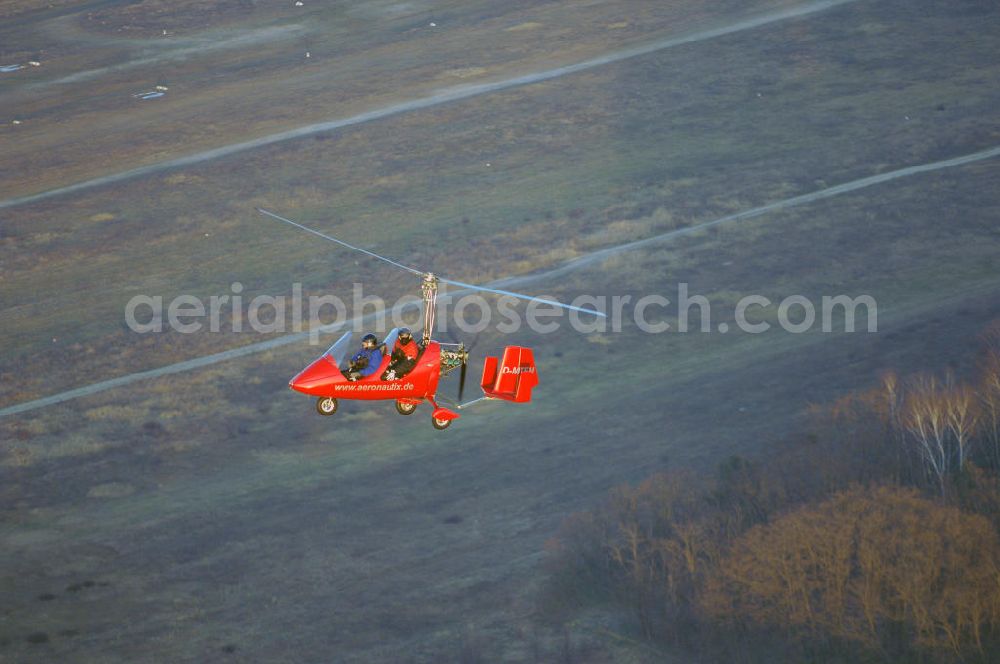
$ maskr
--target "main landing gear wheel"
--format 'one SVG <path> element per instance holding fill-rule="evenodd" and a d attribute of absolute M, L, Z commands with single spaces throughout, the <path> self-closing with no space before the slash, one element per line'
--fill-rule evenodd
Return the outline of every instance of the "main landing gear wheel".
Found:
<path fill-rule="evenodd" d="M 321 397 L 317 400 L 316 407 L 319 414 L 326 416 L 334 415 L 338 408 L 338 403 L 336 399 L 331 397 Z"/>
<path fill-rule="evenodd" d="M 417 404 L 411 403 L 402 402 L 397 400 L 395 403 L 396 409 L 400 414 L 405 415 L 410 415 L 417 409 Z"/>
<path fill-rule="evenodd" d="M 432 424 L 435 429 L 442 430 L 447 429 L 451 424 L 452 420 L 446 419 L 432 418 Z"/>

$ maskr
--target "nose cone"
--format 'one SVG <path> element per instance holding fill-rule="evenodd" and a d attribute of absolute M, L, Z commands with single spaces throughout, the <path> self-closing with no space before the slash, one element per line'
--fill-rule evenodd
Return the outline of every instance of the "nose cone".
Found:
<path fill-rule="evenodd" d="M 289 383 L 290 388 L 305 394 L 317 396 L 330 396 L 332 392 L 332 385 L 343 377 L 339 369 L 325 356 L 313 362 L 293 378 Z"/>

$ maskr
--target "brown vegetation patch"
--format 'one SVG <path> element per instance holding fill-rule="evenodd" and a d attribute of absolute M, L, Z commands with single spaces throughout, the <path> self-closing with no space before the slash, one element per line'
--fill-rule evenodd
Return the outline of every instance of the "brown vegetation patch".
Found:
<path fill-rule="evenodd" d="M 801 508 L 768 524 L 756 527 L 738 540 L 719 566 L 720 573 L 704 596 L 706 610 L 724 619 L 748 620 L 776 629 L 791 627 L 806 636 L 820 633 L 876 651 L 903 653 L 915 649 L 971 655 L 984 652 L 984 638 L 994 635 L 1000 621 L 1000 596 L 994 580 L 1000 557 L 1000 541 L 987 519 L 921 498 L 915 490 L 883 486 L 873 490 L 853 489 L 816 505 Z M 906 626 L 901 636 L 897 626 Z"/>
<path fill-rule="evenodd" d="M 754 464 L 736 457 L 720 466 L 714 478 L 676 471 L 653 476 L 636 486 L 620 486 L 597 509 L 571 516 L 547 547 L 552 583 L 548 608 L 554 612 L 575 611 L 581 600 L 614 599 L 628 610 L 643 638 L 707 652 L 709 661 L 792 661 L 868 661 L 880 654 L 894 661 L 987 662 L 1000 644 L 1000 540 L 996 526 L 1000 512 L 1000 424 L 1000 348 L 994 326 L 984 337 L 987 348 L 975 382 L 964 383 L 950 375 L 939 381 L 927 374 L 905 379 L 886 373 L 880 386 L 814 409 L 813 434 L 783 444 L 770 464 Z"/>

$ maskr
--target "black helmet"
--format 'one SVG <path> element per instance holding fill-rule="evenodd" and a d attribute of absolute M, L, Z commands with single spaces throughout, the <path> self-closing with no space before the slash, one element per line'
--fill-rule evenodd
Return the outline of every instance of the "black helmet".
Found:
<path fill-rule="evenodd" d="M 411 338 L 412 334 L 409 328 L 404 327 L 399 330 L 398 337 L 401 338 Z"/>
<path fill-rule="evenodd" d="M 362 339 L 362 344 L 364 347 L 369 341 L 373 345 L 377 345 L 377 337 L 373 334 L 370 333 L 365 335 Z"/>

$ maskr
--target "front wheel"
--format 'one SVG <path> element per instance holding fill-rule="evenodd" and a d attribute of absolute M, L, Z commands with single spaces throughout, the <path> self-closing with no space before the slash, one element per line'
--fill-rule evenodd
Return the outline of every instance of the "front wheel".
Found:
<path fill-rule="evenodd" d="M 319 414 L 326 416 L 334 415 L 338 408 L 338 403 L 336 399 L 331 397 L 321 397 L 317 400 L 316 407 Z"/>
<path fill-rule="evenodd" d="M 452 420 L 446 419 L 432 418 L 432 424 L 436 430 L 443 430 L 448 428 L 451 424 Z"/>
<path fill-rule="evenodd" d="M 417 409 L 417 404 L 413 403 L 402 402 L 397 400 L 395 404 L 397 410 L 400 414 L 405 415 L 410 415 Z"/>

